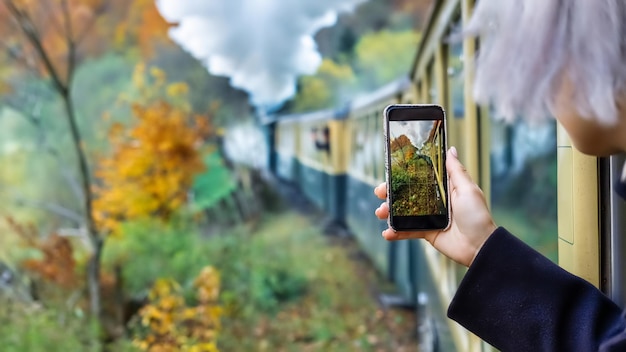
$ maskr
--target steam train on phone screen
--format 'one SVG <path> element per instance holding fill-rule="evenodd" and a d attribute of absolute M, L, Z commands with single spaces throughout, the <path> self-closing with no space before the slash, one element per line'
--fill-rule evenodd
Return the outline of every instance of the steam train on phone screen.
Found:
<path fill-rule="evenodd" d="M 429 103 L 442 105 L 447 113 L 448 145 L 457 147 L 461 160 L 475 181 L 483 189 L 496 221 L 566 269 L 599 287 L 623 307 L 626 302 L 626 220 L 626 205 L 610 191 L 624 161 L 621 157 L 599 158 L 583 155 L 572 147 L 565 132 L 553 119 L 541 124 L 527 125 L 522 119 L 510 124 L 493 119 L 489 107 L 478 107 L 470 95 L 473 60 L 478 43 L 474 39 L 450 44 L 446 39 L 452 31 L 467 20 L 474 4 L 471 0 L 436 0 L 409 77 L 395 81 L 373 93 L 359 97 L 341 108 L 294 115 L 265 117 L 263 123 L 269 145 L 268 167 L 275 175 L 296 185 L 318 207 L 334 220 L 346 226 L 378 269 L 396 284 L 400 295 L 417 309 L 420 351 L 485 351 L 491 348 L 445 316 L 445 312 L 465 269 L 439 254 L 426 241 L 412 240 L 386 242 L 380 235 L 388 224 L 375 218 L 373 212 L 381 203 L 373 194 L 373 188 L 384 180 L 383 110 L 387 105 L 397 103 Z"/>

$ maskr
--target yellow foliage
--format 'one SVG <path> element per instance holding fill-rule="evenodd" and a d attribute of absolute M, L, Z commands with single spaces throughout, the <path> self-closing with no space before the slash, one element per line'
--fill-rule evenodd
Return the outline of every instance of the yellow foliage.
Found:
<path fill-rule="evenodd" d="M 330 80 L 334 80 L 334 83 L 347 82 L 352 83 L 355 79 L 354 73 L 352 69 L 349 65 L 343 65 L 339 64 L 332 60 L 328 59 L 324 59 L 318 70 L 317 74 Z"/>
<path fill-rule="evenodd" d="M 166 80 L 166 76 L 165 72 L 157 67 L 153 66 L 152 68 L 151 66 L 150 72 L 151 76 L 155 79 L 155 83 L 157 86 L 161 86 L 165 84 Z"/>
<path fill-rule="evenodd" d="M 146 331 L 144 335 L 136 337 L 133 344 L 143 350 L 152 352 L 163 351 L 214 352 L 218 352 L 216 341 L 220 326 L 220 319 L 222 315 L 222 310 L 217 301 L 219 297 L 220 285 L 219 273 L 213 267 L 204 267 L 194 283 L 197 292 L 198 302 L 196 306 L 188 307 L 185 303 L 180 285 L 173 280 L 163 279 L 157 280 L 149 294 L 150 303 L 141 310 L 139 314 L 142 331 Z"/>
<path fill-rule="evenodd" d="M 376 85 L 384 84 L 405 74 L 409 71 L 412 61 L 415 56 L 415 48 L 421 37 L 419 33 L 410 30 L 401 32 L 395 32 L 387 30 L 368 34 L 363 36 L 355 48 L 358 64 L 362 71 L 364 72 L 375 81 Z"/>
<path fill-rule="evenodd" d="M 184 83 L 172 83 L 174 84 L 170 84 L 167 88 L 167 92 L 168 96 L 173 97 L 179 97 L 179 96 L 187 94 L 189 90 L 189 87 Z"/>
<path fill-rule="evenodd" d="M 135 87 L 140 88 L 138 89 L 143 89 L 145 85 L 145 64 L 140 62 L 135 67 L 132 77 L 132 81 Z"/>
<path fill-rule="evenodd" d="M 315 75 L 302 77 L 300 81 L 300 89 L 293 103 L 292 110 L 296 112 L 312 111 L 313 110 L 327 108 L 335 105 L 340 102 L 342 93 L 340 87 L 348 88 L 355 83 L 355 76 L 352 68 L 348 65 L 339 64 L 329 59 L 324 59 Z"/>
<path fill-rule="evenodd" d="M 133 104 L 132 111 L 136 122 L 132 125 L 113 124 L 109 132 L 109 139 L 113 148 L 112 156 L 100 160 L 95 175 L 99 182 L 94 188 L 94 217 L 102 230 L 115 233 L 121 221 L 146 216 L 153 216 L 166 219 L 186 202 L 188 193 L 195 175 L 203 171 L 202 148 L 211 131 L 209 116 L 192 115 L 185 109 L 161 100 L 155 99 L 148 101 L 145 105 Z M 155 82 L 146 82 L 145 66 L 139 64 L 133 76 L 133 80 L 144 96 L 153 93 L 146 93 L 147 89 L 164 89 L 166 78 L 164 72 L 153 67 L 150 71 L 150 75 Z M 185 88 L 177 88 L 181 93 Z"/>

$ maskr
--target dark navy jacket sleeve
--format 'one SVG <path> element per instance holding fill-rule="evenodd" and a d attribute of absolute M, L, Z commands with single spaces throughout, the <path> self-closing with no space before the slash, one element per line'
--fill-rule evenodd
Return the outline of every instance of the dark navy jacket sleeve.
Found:
<path fill-rule="evenodd" d="M 448 316 L 495 347 L 503 351 L 626 351 L 626 321 L 619 307 L 588 282 L 567 272 L 502 228 L 498 228 L 484 244 L 462 281 L 449 307 Z"/>

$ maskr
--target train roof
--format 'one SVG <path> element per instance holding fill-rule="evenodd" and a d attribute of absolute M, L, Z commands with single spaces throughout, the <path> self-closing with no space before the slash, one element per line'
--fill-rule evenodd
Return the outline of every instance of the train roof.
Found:
<path fill-rule="evenodd" d="M 372 92 L 359 95 L 349 103 L 349 109 L 350 111 L 359 109 L 383 101 L 400 94 L 410 87 L 410 80 L 406 75 L 391 82 Z"/>
<path fill-rule="evenodd" d="M 332 109 L 327 109 L 308 112 L 291 114 L 275 115 L 267 115 L 259 117 L 262 124 L 267 124 L 280 121 L 291 121 L 296 120 L 300 121 L 305 120 L 311 120 L 334 119 L 341 119 L 346 117 L 342 115 L 346 115 L 345 109 L 331 108 Z"/>
<path fill-rule="evenodd" d="M 410 85 L 410 81 L 408 77 L 404 76 L 385 85 L 374 91 L 358 95 L 346 104 L 340 107 L 333 108 L 302 113 L 278 115 L 263 115 L 259 116 L 259 121 L 263 124 L 268 124 L 279 121 L 306 120 L 329 120 L 327 119 L 339 120 L 347 118 L 350 111 L 360 109 L 398 95 L 405 91 Z"/>

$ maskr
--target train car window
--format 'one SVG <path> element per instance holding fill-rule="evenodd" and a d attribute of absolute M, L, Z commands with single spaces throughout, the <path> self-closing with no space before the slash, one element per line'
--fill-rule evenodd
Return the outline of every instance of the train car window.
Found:
<path fill-rule="evenodd" d="M 513 123 L 508 123 L 498 120 L 491 113 L 491 145 L 490 149 L 491 169 L 491 206 L 496 223 L 505 227 L 517 236 L 552 260 L 557 262 L 557 178 L 556 122 L 552 119 L 548 119 L 544 122 L 531 124 L 519 119 Z"/>
<path fill-rule="evenodd" d="M 436 104 L 440 103 L 438 95 L 440 82 L 438 81 L 435 69 L 435 66 L 433 62 L 429 67 L 429 77 L 430 81 L 429 88 L 429 96 L 430 102 Z"/>
<path fill-rule="evenodd" d="M 449 83 L 450 101 L 451 111 L 448 112 L 448 117 L 451 118 L 453 117 L 459 119 L 464 117 L 464 90 L 463 53 L 463 48 L 462 43 L 457 42 L 449 45 L 448 48 L 448 65 L 447 72 Z"/>
<path fill-rule="evenodd" d="M 364 160 L 365 132 L 361 125 L 361 119 L 357 117 L 351 120 L 352 126 L 352 153 L 351 172 L 358 175 L 362 175 L 364 171 Z"/>
<path fill-rule="evenodd" d="M 374 151 L 376 158 L 375 160 L 377 167 L 378 172 L 376 182 L 383 182 L 385 177 L 384 143 L 383 130 L 383 120 L 382 115 L 377 112 L 374 117 L 375 125 L 375 136 Z M 381 109 L 377 111 L 382 111 L 382 107 Z"/>
<path fill-rule="evenodd" d="M 380 142 L 380 135 L 379 131 L 377 127 L 377 115 L 375 110 L 369 114 L 368 118 L 369 132 L 369 136 L 368 140 L 370 145 L 368 159 L 371 164 L 371 176 L 375 181 L 380 177 L 379 172 L 379 154 L 378 150 Z"/>
<path fill-rule="evenodd" d="M 365 136 L 364 141 L 363 151 L 364 175 L 369 178 L 373 176 L 374 170 L 374 166 L 372 158 L 372 154 L 373 148 L 372 144 L 373 140 L 372 135 L 372 129 L 369 123 L 370 119 L 370 115 L 366 114 L 361 120 L 361 127 L 363 131 Z"/>
<path fill-rule="evenodd" d="M 304 157 L 315 163 L 320 167 L 328 166 L 330 150 L 330 129 L 327 123 L 311 123 L 303 124 L 305 130 L 302 131 L 305 142 L 303 143 L 306 149 L 304 155 Z"/>
<path fill-rule="evenodd" d="M 418 93 L 419 91 L 418 101 L 420 101 L 420 103 L 429 103 L 428 96 L 427 88 L 428 84 L 427 85 L 425 78 L 418 83 Z"/>
<path fill-rule="evenodd" d="M 278 131 L 276 137 L 278 141 L 279 150 L 282 154 L 289 155 L 294 155 L 295 151 L 293 147 L 295 146 L 295 129 L 293 124 L 288 123 L 284 123 Z"/>
<path fill-rule="evenodd" d="M 315 139 L 318 132 L 316 126 L 312 126 L 310 123 L 302 122 L 301 127 L 302 125 L 302 130 L 300 131 L 301 135 L 302 152 L 301 159 L 310 159 L 314 158 L 315 151 L 314 148 Z"/>

